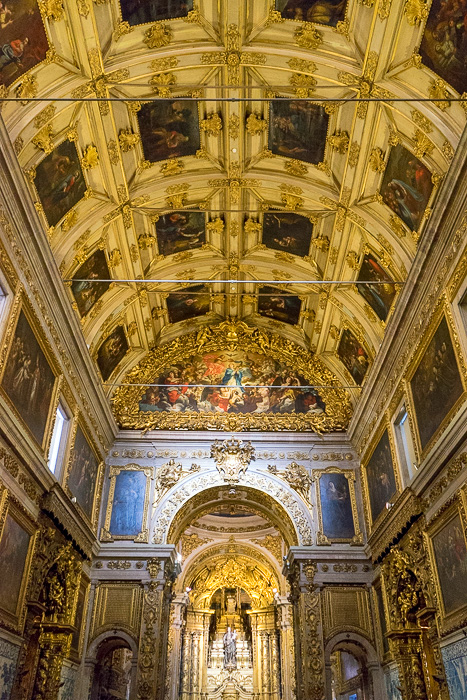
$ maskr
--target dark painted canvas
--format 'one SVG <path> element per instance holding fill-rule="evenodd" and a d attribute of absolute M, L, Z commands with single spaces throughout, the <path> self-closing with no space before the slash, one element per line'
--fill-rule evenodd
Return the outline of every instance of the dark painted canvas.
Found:
<path fill-rule="evenodd" d="M 276 0 L 276 9 L 280 11 L 283 17 L 286 19 L 316 23 L 333 26 L 336 26 L 338 22 L 345 19 L 346 0 Z"/>
<path fill-rule="evenodd" d="M 328 123 L 329 118 L 323 107 L 311 102 L 284 99 L 278 100 L 271 101 L 269 125 L 269 147 L 274 154 L 315 164 L 322 162 L 324 156 Z"/>
<path fill-rule="evenodd" d="M 71 459 L 67 484 L 73 496 L 76 497 L 78 504 L 90 520 L 92 520 L 94 496 L 98 474 L 98 462 L 93 450 L 89 444 L 80 426 L 78 426 Z"/>
<path fill-rule="evenodd" d="M 276 320 L 294 325 L 298 323 L 301 306 L 301 302 L 298 296 L 292 295 L 285 292 L 274 287 L 265 285 L 259 288 L 258 301 L 258 313 L 262 315 Z"/>
<path fill-rule="evenodd" d="M 423 449 L 439 428 L 442 422 L 463 392 L 463 387 L 447 322 L 444 316 L 433 337 L 425 351 L 410 383 L 411 387 L 421 445 Z"/>
<path fill-rule="evenodd" d="M 99 347 L 97 354 L 97 363 L 104 381 L 110 377 L 118 365 L 125 356 L 129 348 L 128 343 L 123 326 L 118 326 Z"/>
<path fill-rule="evenodd" d="M 9 85 L 15 81 L 23 74 L 45 59 L 47 51 L 49 47 L 37 0 L 7 0 L 0 3 L 0 84 Z"/>
<path fill-rule="evenodd" d="M 286 252 L 295 255 L 303 257 L 309 254 L 311 238 L 313 230 L 313 226 L 308 218 L 292 213 L 269 212 L 264 214 L 262 240 L 263 244 L 272 249 Z"/>
<path fill-rule="evenodd" d="M 348 481 L 345 474 L 335 473 L 328 473 L 320 475 L 319 484 L 320 499 L 321 507 L 323 528 L 323 532 L 329 539 L 351 539 L 355 534 L 350 495 L 348 485 Z"/>
<path fill-rule="evenodd" d="M 400 144 L 391 149 L 381 186 L 381 193 L 383 200 L 407 225 L 412 230 L 417 230 L 429 200 L 433 187 L 430 171 L 424 166 L 422 162 Z"/>
<path fill-rule="evenodd" d="M 81 317 L 85 316 L 108 289 L 111 282 L 97 282 L 94 280 L 101 280 L 110 279 L 110 275 L 105 254 L 103 250 L 98 250 L 89 257 L 77 271 L 74 276 L 74 280 L 86 280 L 84 281 L 73 281 L 71 288 Z"/>
<path fill-rule="evenodd" d="M 8 513 L 7 513 L 0 539 L 0 568 L 1 572 L 0 581 L 0 607 L 12 614 L 16 613 L 30 542 L 30 534 L 24 530 L 22 526 Z"/>
<path fill-rule="evenodd" d="M 142 395 L 139 406 L 141 411 L 156 411 L 214 413 L 275 413 L 279 414 L 292 413 L 325 413 L 325 404 L 317 391 L 301 389 L 301 385 L 308 385 L 307 381 L 288 366 L 264 355 L 237 351 L 215 352 L 191 357 L 185 365 L 177 364 L 167 368 L 158 376 L 154 383 L 163 387 L 151 387 Z"/>
<path fill-rule="evenodd" d="M 167 297 L 167 302 L 168 314 L 170 323 L 174 323 L 191 318 L 203 315 L 208 313 L 210 309 L 210 290 L 204 285 L 192 285 L 187 291 L 172 293 Z"/>
<path fill-rule="evenodd" d="M 19 316 L 12 343 L 7 359 L 5 371 L 2 380 L 2 387 L 39 444 L 42 444 L 50 408 L 55 381 L 55 376 L 35 336 L 23 311 L 21 311 Z"/>
<path fill-rule="evenodd" d="M 358 281 L 370 282 L 370 284 L 361 284 L 357 285 L 358 291 L 383 322 L 387 317 L 396 293 L 395 285 L 390 282 L 391 278 L 377 260 L 371 255 L 365 254 L 358 276 Z M 371 284 L 371 282 L 381 282 L 384 284 Z"/>
<path fill-rule="evenodd" d="M 139 534 L 143 528 L 143 518 L 146 483 L 147 478 L 143 471 L 124 470 L 117 474 L 113 499 L 110 527 L 111 534 L 118 536 L 135 536 Z"/>
<path fill-rule="evenodd" d="M 38 164 L 34 182 L 49 225 L 54 227 L 66 213 L 82 198 L 86 190 L 86 185 L 83 175 L 77 150 L 74 142 L 67 140 L 59 145 Z"/>
<path fill-rule="evenodd" d="M 156 223 L 156 231 L 159 253 L 166 256 L 179 252 L 199 248 L 205 243 L 205 213 L 197 212 L 181 211 L 183 212 L 175 212 L 161 216 Z"/>
<path fill-rule="evenodd" d="M 369 365 L 368 355 L 362 345 L 349 329 L 344 329 L 340 339 L 337 352 L 339 357 L 352 376 L 354 380 L 358 385 L 362 384 L 364 378 Z"/>
<path fill-rule="evenodd" d="M 463 532 L 464 527 L 457 513 L 432 539 L 439 582 L 446 614 L 453 612 L 467 604 L 467 550 L 465 536 Z"/>
<path fill-rule="evenodd" d="M 397 489 L 393 463 L 388 433 L 387 429 L 383 434 L 372 455 L 366 467 L 367 480 L 372 520 L 374 522 L 396 493 Z"/>
<path fill-rule="evenodd" d="M 138 121 L 144 155 L 145 159 L 152 162 L 191 155 L 195 155 L 200 146 L 198 107 L 196 100 L 183 101 L 174 99 L 148 103 L 142 106 L 138 114 Z"/>
<path fill-rule="evenodd" d="M 424 63 L 460 93 L 467 90 L 466 64 L 467 60 L 467 9 L 464 4 L 455 0 L 433 0 L 423 36 L 419 52 Z"/>
<path fill-rule="evenodd" d="M 193 10 L 193 0 L 120 0 L 122 15 L 123 20 L 128 22 L 131 26 L 164 20 L 182 17 L 186 17 L 189 11 Z"/>

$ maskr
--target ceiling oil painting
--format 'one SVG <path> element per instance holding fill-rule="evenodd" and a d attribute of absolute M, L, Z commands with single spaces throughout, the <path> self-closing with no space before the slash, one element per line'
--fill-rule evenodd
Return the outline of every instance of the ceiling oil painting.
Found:
<path fill-rule="evenodd" d="M 0 4 L 0 96 L 19 100 L 2 104 L 2 115 L 45 237 L 70 296 L 70 312 L 78 315 L 84 339 L 120 426 L 129 428 L 168 427 L 283 430 L 345 430 L 362 393 L 367 390 L 403 287 L 465 124 L 464 105 L 457 99 L 465 88 L 464 8 L 454 3 L 359 2 L 355 0 L 265 0 L 215 4 L 199 0 L 132 0 L 66 3 L 8 0 Z"/>

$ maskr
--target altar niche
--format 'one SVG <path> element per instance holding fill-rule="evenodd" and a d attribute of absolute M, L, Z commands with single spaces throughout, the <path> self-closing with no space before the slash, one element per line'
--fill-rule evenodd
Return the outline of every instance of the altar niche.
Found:
<path fill-rule="evenodd" d="M 207 673 L 209 685 L 211 677 L 214 683 L 220 669 L 230 672 L 236 670 L 241 670 L 243 676 L 251 677 L 251 688 L 253 677 L 253 667 L 250 618 L 248 614 L 252 607 L 250 598 L 246 592 L 238 588 L 220 588 L 212 595 L 210 607 L 213 611 L 210 622 Z"/>

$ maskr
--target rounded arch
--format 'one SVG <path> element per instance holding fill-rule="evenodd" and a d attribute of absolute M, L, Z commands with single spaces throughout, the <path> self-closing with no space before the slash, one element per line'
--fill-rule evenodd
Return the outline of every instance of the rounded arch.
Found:
<path fill-rule="evenodd" d="M 131 650 L 135 658 L 136 658 L 138 651 L 138 646 L 136 641 L 127 631 L 116 628 L 113 630 L 109 630 L 101 633 L 93 639 L 91 643 L 89 644 L 86 656 L 89 659 L 97 659 L 99 649 L 104 642 L 109 642 L 109 650 L 114 640 L 116 647 L 123 642 L 126 647 Z"/>
<path fill-rule="evenodd" d="M 324 649 L 325 663 L 330 663 L 332 653 L 337 650 L 347 651 L 352 654 L 360 661 L 364 660 L 366 665 L 379 664 L 378 654 L 371 642 L 362 635 L 352 631 L 341 631 L 330 638 L 327 642 Z"/>

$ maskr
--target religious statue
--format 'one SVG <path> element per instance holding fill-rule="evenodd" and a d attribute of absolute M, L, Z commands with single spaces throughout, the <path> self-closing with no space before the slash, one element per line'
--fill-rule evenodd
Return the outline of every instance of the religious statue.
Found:
<path fill-rule="evenodd" d="M 224 635 L 223 639 L 224 651 L 224 668 L 236 668 L 236 644 L 237 632 L 229 627 L 228 626 L 227 631 Z"/>
<path fill-rule="evenodd" d="M 234 615 L 236 610 L 236 606 L 235 599 L 233 596 L 227 596 L 227 609 L 226 611 L 228 615 Z"/>

